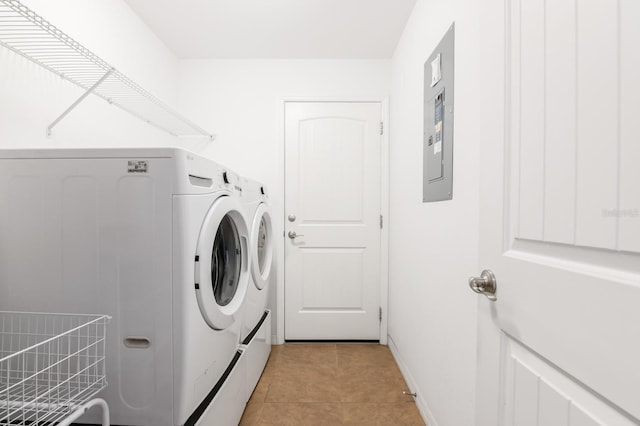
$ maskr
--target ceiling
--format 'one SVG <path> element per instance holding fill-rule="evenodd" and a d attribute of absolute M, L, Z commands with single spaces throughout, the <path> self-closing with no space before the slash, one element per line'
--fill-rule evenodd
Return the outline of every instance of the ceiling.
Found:
<path fill-rule="evenodd" d="M 133 10 L 179 58 L 356 58 L 391 58 L 416 0 L 179 0 L 125 0 Z"/>

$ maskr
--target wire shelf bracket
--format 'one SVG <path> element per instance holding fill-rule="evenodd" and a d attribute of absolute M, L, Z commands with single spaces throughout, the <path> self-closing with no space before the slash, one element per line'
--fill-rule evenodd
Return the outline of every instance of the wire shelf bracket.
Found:
<path fill-rule="evenodd" d="M 216 137 L 181 115 L 85 47 L 17 0 L 0 0 L 0 45 L 28 59 L 83 89 L 84 94 L 47 127 L 47 135 L 51 135 L 52 129 L 88 96 L 93 93 L 109 103 L 158 128 L 178 137 L 206 137 L 212 142 Z"/>
<path fill-rule="evenodd" d="M 95 91 L 96 88 L 108 77 L 113 73 L 114 69 L 113 68 L 106 72 L 104 76 L 99 79 L 92 87 L 87 90 L 69 107 L 56 119 L 47 127 L 47 136 L 51 136 L 52 129 L 70 112 L 78 105 L 88 96 Z"/>

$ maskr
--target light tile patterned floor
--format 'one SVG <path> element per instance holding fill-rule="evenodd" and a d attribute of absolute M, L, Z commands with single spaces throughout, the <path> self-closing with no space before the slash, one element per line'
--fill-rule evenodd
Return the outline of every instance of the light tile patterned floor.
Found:
<path fill-rule="evenodd" d="M 273 346 L 270 358 L 263 374 L 247 406 L 241 421 L 241 426 L 265 425 L 282 425 L 301 426 L 330 425 L 405 426 L 424 425 L 412 397 L 402 394 L 407 387 L 388 347 L 375 344 L 287 344 Z"/>

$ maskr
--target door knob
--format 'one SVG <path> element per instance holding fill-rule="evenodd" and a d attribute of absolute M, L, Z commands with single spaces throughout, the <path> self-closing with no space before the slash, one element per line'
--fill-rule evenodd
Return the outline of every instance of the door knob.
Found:
<path fill-rule="evenodd" d="M 296 220 L 296 216 L 294 214 L 290 214 L 288 217 L 289 222 L 294 222 Z"/>
<path fill-rule="evenodd" d="M 288 232 L 288 237 L 291 239 L 295 239 L 297 237 L 305 236 L 302 234 L 298 234 L 294 231 L 292 230 Z"/>
<path fill-rule="evenodd" d="M 470 277 L 468 282 L 470 287 L 474 292 L 485 295 L 489 300 L 493 301 L 497 300 L 496 294 L 497 288 L 497 284 L 496 279 L 494 273 L 490 270 L 483 270 L 480 277 Z"/>

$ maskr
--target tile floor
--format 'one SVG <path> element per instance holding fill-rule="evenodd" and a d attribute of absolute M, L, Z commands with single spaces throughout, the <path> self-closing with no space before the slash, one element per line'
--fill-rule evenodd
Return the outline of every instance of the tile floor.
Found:
<path fill-rule="evenodd" d="M 273 346 L 270 358 L 259 382 L 246 408 L 240 426 L 263 425 L 289 425 L 293 426 L 314 425 L 384 425 L 403 426 L 424 425 L 412 397 L 402 394 L 407 387 L 388 347 L 375 344 L 288 344 Z"/>

